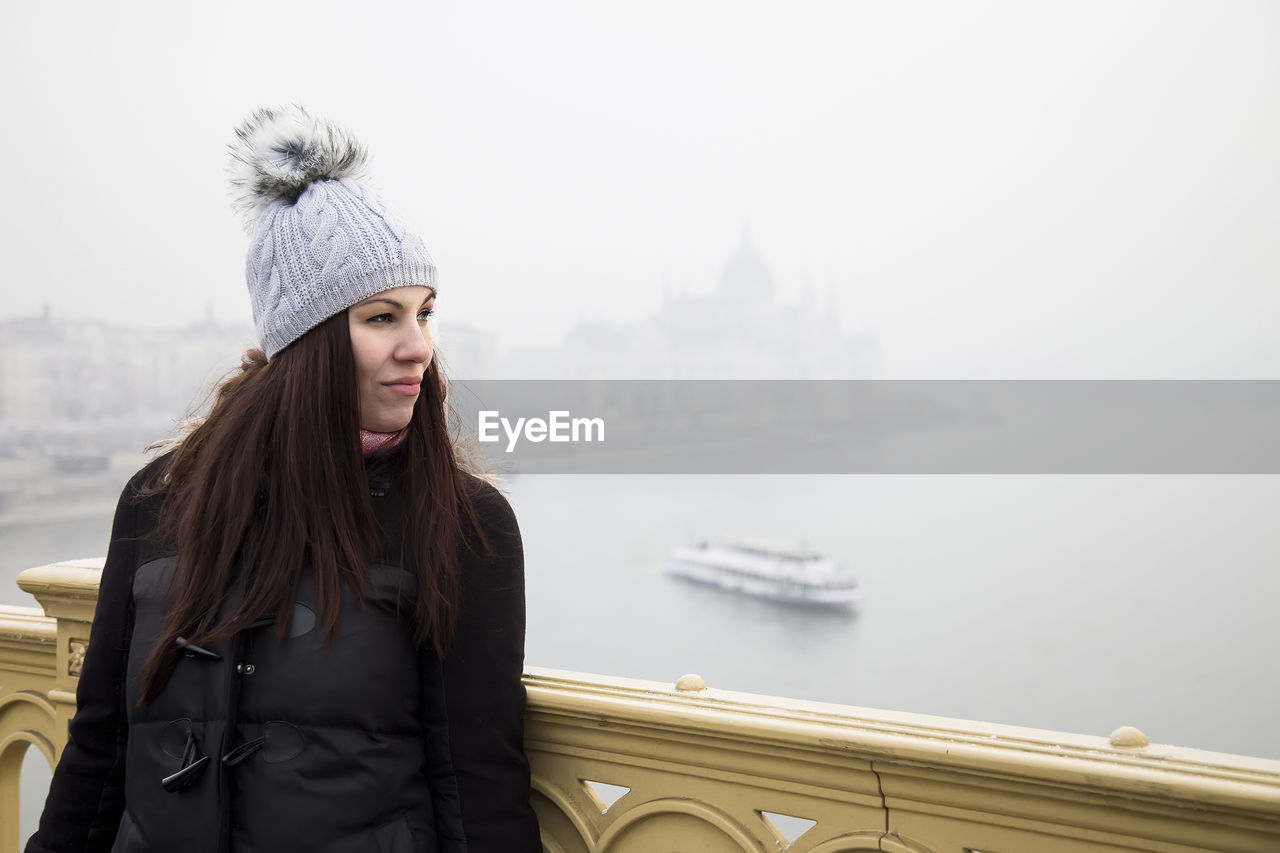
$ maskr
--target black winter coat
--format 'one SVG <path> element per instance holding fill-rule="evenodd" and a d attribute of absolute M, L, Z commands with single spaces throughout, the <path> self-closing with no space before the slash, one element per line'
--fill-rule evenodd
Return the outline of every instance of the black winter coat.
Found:
<path fill-rule="evenodd" d="M 417 576 L 385 561 L 372 567 L 364 604 L 345 593 L 337 643 L 326 652 L 323 627 L 316 623 L 313 583 L 301 582 L 287 639 L 277 644 L 267 619 L 218 646 L 187 651 L 157 701 L 139 710 L 139 672 L 164 619 L 172 556 L 150 552 L 145 540 L 155 523 L 159 499 L 137 497 L 146 469 L 129 482 L 118 506 L 68 742 L 54 776 L 40 825 L 26 853 L 283 853 L 305 851 L 320 853 L 534 853 L 541 850 L 537 822 L 529 803 L 529 767 L 523 751 L 523 560 L 519 530 L 506 500 L 489 485 L 476 482 L 477 507 L 493 548 L 489 556 L 467 556 L 463 569 L 463 607 L 453 650 L 446 660 L 413 648 L 405 606 L 413 607 Z M 400 506 L 393 481 L 372 492 L 386 553 L 398 553 Z"/>

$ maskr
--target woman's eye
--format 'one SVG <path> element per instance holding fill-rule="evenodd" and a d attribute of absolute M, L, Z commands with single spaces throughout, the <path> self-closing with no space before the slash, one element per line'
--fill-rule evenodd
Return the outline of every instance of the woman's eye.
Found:
<path fill-rule="evenodd" d="M 436 313 L 434 309 L 425 309 L 418 313 L 418 317 L 419 321 L 424 322 L 426 321 Z"/>
<path fill-rule="evenodd" d="M 368 322 L 384 323 L 393 321 L 392 315 L 388 313 L 385 313 L 369 317 Z"/>

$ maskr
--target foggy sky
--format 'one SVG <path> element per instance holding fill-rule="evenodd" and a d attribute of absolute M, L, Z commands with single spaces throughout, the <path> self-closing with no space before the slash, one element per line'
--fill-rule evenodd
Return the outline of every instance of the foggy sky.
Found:
<path fill-rule="evenodd" d="M 4 199 L 0 223 L 5 272 L 0 317 L 36 314 L 46 302 L 57 317 L 97 317 L 120 323 L 179 325 L 212 313 L 223 322 L 250 321 L 242 268 L 246 239 L 227 202 L 225 147 L 237 122 L 259 105 L 293 101 L 348 124 L 370 148 L 372 179 L 421 231 L 440 269 L 440 330 L 455 322 L 496 333 L 502 345 L 552 344 L 579 318 L 629 323 L 655 321 L 665 292 L 709 292 L 745 229 L 770 265 L 784 302 L 833 291 L 845 330 L 878 335 L 887 377 L 986 378 L 1280 378 L 1280 7 L 1266 2 L 852 3 L 647 2 L 640 3 L 63 3 L 6 3 L 0 50 Z"/>

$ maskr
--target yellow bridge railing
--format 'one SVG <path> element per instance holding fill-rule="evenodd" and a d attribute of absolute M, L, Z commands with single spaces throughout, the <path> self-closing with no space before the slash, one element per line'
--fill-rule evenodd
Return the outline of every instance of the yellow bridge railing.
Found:
<path fill-rule="evenodd" d="M 1087 851 L 1280 851 L 1280 762 L 1148 743 L 1138 730 L 1119 729 L 1110 739 L 705 689 L 696 675 L 672 685 L 530 667 L 525 676 L 528 695 L 526 746 L 533 768 L 533 795 L 547 853 L 666 853 L 670 851 L 830 853 L 891 850 L 900 853 L 1080 853 Z M 100 560 L 55 564 L 25 571 L 18 584 L 37 598 L 42 608 L 0 607 L 0 853 L 18 851 L 19 772 L 24 752 L 33 744 L 53 763 L 64 741 L 96 596 Z"/>

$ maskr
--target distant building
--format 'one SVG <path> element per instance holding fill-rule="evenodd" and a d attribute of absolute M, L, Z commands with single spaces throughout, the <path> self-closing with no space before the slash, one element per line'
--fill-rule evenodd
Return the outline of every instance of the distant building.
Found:
<path fill-rule="evenodd" d="M 656 379 L 869 379 L 878 373 L 878 343 L 872 335 L 846 336 L 838 327 L 835 307 L 828 298 L 807 297 L 798 303 L 780 304 L 771 271 L 744 231 L 742 242 L 726 263 L 715 290 L 707 294 L 667 295 L 657 315 L 637 325 L 580 322 L 572 328 L 558 347 L 529 347 L 511 350 L 501 362 L 502 378 Z"/>
<path fill-rule="evenodd" d="M 491 377 L 495 376 L 498 364 L 496 335 L 478 330 L 473 327 L 446 320 L 437 328 L 433 329 L 433 340 L 435 356 L 449 377 L 466 378 Z"/>
<path fill-rule="evenodd" d="M 147 442 L 164 437 L 178 419 L 202 403 L 207 389 L 238 362 L 238 357 L 254 338 L 252 328 L 219 324 L 209 318 L 181 329 L 143 329 L 115 326 L 96 321 L 55 318 L 47 309 L 41 316 L 0 321 L 0 455 L 52 455 L 57 452 L 107 453 L 120 449 L 139 449 Z"/>

